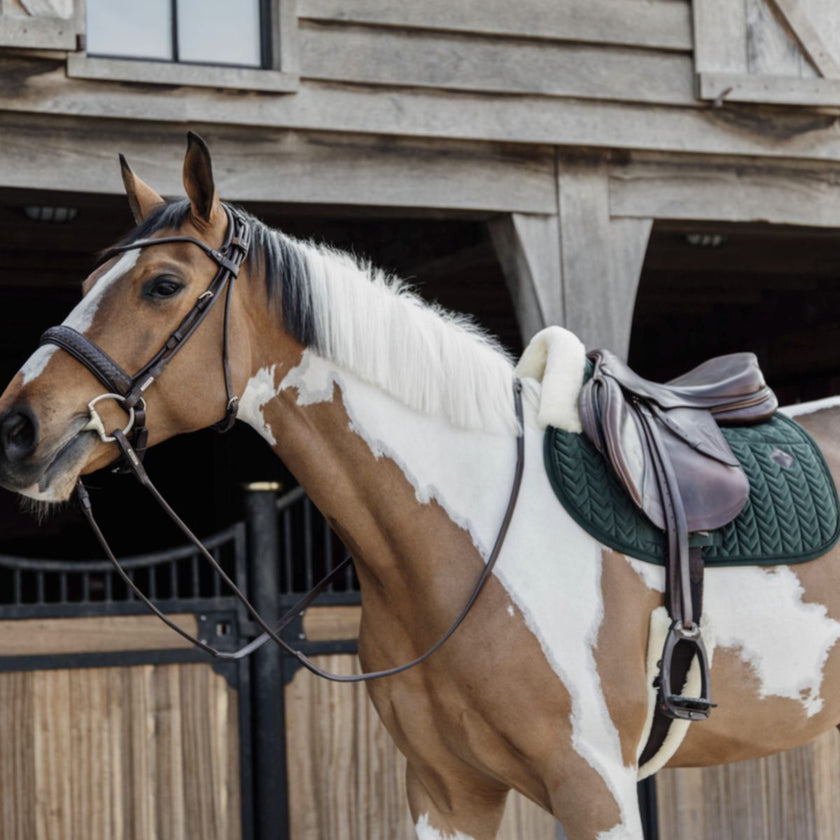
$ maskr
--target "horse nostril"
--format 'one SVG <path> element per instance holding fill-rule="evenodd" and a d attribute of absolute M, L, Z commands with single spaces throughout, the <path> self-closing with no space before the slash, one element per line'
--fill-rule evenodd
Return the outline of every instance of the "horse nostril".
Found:
<path fill-rule="evenodd" d="M 12 409 L 0 418 L 0 456 L 4 456 L 9 462 L 19 461 L 30 455 L 37 446 L 37 423 L 31 409 L 24 407 Z"/>

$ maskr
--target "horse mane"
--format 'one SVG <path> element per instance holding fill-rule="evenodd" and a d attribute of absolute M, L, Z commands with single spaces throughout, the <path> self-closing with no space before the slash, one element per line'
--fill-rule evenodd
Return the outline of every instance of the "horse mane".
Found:
<path fill-rule="evenodd" d="M 406 284 L 350 254 L 312 241 L 301 241 L 269 227 L 238 207 L 252 228 L 252 275 L 263 278 L 269 302 L 281 311 L 286 331 L 314 352 L 380 389 L 419 413 L 443 417 L 456 428 L 511 434 L 518 429 L 512 400 L 513 364 L 504 349 L 467 317 L 449 312 L 420 298 Z M 132 240 L 181 223 L 189 211 L 189 202 L 180 199 L 158 208 L 129 236 Z"/>

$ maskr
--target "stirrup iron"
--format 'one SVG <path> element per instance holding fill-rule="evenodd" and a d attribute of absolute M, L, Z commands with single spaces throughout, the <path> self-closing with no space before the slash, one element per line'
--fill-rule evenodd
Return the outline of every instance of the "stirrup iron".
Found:
<path fill-rule="evenodd" d="M 710 700 L 710 675 L 707 654 L 698 625 L 693 622 L 689 628 L 684 627 L 681 621 L 674 621 L 670 628 L 664 645 L 660 668 L 658 697 L 657 702 L 661 713 L 670 718 L 692 721 L 707 720 L 711 709 L 717 705 Z M 701 675 L 701 686 L 699 696 L 695 697 L 676 694 L 672 682 L 672 668 L 675 652 L 682 647 L 685 653 L 685 648 L 689 648 L 689 670 L 696 655 Z"/>

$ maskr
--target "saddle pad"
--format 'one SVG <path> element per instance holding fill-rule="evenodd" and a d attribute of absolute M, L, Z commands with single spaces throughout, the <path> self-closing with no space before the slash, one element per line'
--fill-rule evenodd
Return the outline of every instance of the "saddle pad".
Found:
<path fill-rule="evenodd" d="M 707 565 L 769 565 L 805 562 L 828 552 L 840 535 L 837 492 L 826 463 L 814 440 L 802 427 L 780 413 L 767 422 L 747 427 L 725 427 L 720 429 L 750 480 L 750 496 L 743 510 L 733 522 L 708 534 L 692 534 L 692 544 L 701 544 Z M 668 555 L 666 533 L 656 528 L 635 506 L 616 479 L 609 464 L 585 436 L 549 427 L 546 431 L 544 449 L 547 472 L 556 494 L 569 514 L 597 540 L 621 553 L 664 566 Z"/>

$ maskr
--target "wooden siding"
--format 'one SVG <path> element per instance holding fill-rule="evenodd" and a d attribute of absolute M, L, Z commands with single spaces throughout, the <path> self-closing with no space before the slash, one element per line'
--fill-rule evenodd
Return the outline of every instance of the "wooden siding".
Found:
<path fill-rule="evenodd" d="M 569 0 L 565 2 L 547 2 L 543 0 L 520 0 L 516 4 L 506 0 L 425 0 L 421 3 L 407 3 L 402 0 L 298 0 L 298 14 L 301 19 L 389 26 L 401 29 L 417 29 L 491 35 L 525 36 L 530 38 L 626 45 L 674 50 L 691 51 L 693 44 L 689 3 L 682 0 Z"/>
<path fill-rule="evenodd" d="M 769 758 L 706 769 L 663 770 L 657 777 L 660 837 L 681 838 L 725 840 L 833 840 L 840 836 L 840 737 L 835 730 L 827 733 L 814 743 Z"/>
<path fill-rule="evenodd" d="M 0 673 L 0 837 L 33 840 L 68 837 L 90 840 L 193 840 L 237 840 L 241 830 L 237 697 L 225 680 L 204 663 L 171 665 Z"/>
<path fill-rule="evenodd" d="M 287 740 L 289 779 L 290 835 L 295 840 L 412 840 L 415 836 L 404 790 L 405 761 L 396 749 L 377 716 L 363 686 L 342 685 L 324 681 L 301 669 L 286 690 Z M 555 840 L 557 833 L 556 823 L 551 816 L 520 796 L 511 794 L 499 840 Z M 356 656 L 336 655 L 315 658 L 321 666 L 339 673 L 357 673 Z"/>
<path fill-rule="evenodd" d="M 303 78 L 381 85 L 586 98 L 689 105 L 695 102 L 692 56 L 618 47 L 608 49 L 598 46 L 457 35 L 445 33 L 407 32 L 381 28 L 302 23 L 300 30 L 301 74 Z"/>

